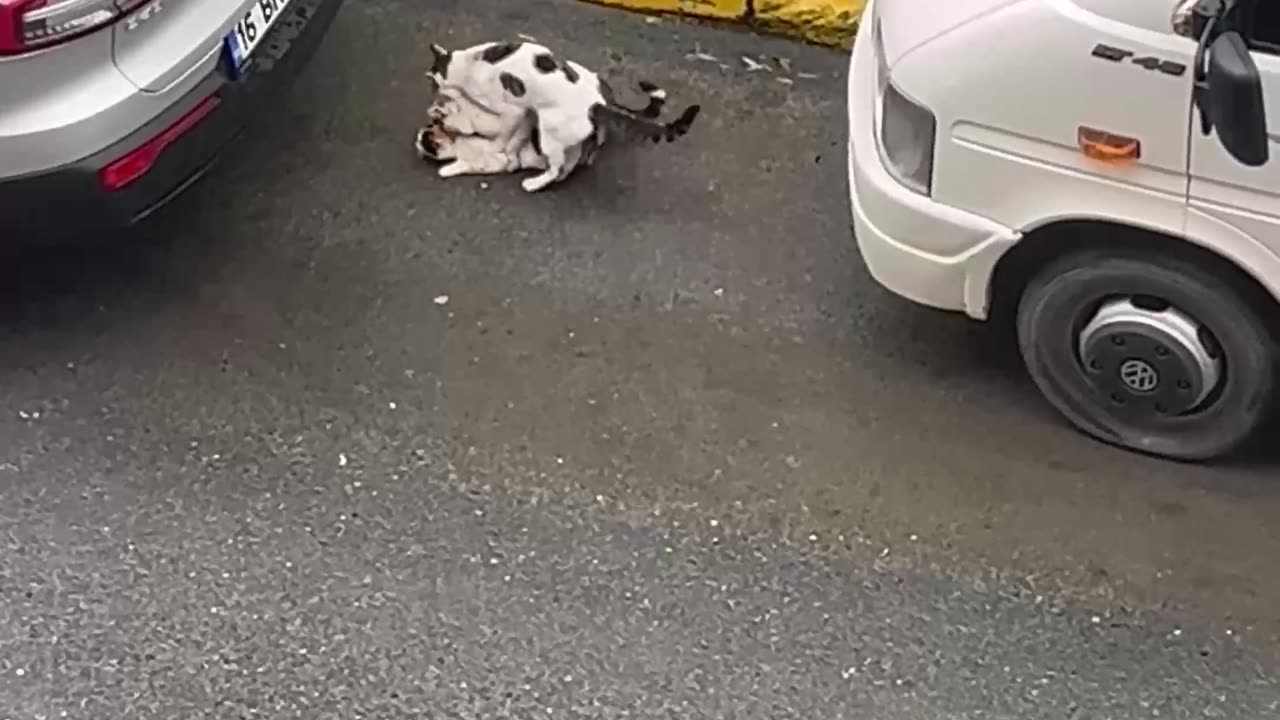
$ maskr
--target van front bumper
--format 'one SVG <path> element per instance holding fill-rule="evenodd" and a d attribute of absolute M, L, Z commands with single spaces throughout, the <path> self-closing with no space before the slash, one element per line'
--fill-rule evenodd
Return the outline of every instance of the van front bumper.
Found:
<path fill-rule="evenodd" d="M 987 318 L 990 282 L 997 260 L 1020 239 L 1020 234 L 989 220 L 937 202 L 910 190 L 895 179 L 883 165 L 875 132 L 878 97 L 876 57 L 869 24 L 864 24 L 856 39 L 850 66 L 848 91 L 849 135 L 848 146 L 849 184 L 855 239 L 869 271 L 876 281 L 897 294 L 921 304 L 952 311 L 961 311 L 978 320 Z"/>

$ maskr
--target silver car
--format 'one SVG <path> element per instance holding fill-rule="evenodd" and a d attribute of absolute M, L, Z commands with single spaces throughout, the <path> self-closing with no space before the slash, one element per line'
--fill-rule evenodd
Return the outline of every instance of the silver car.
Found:
<path fill-rule="evenodd" d="M 321 40 L 343 0 L 0 0 L 0 248 L 34 235 L 80 234 L 127 226 L 144 217 L 196 180 L 260 109 L 269 106 Z"/>

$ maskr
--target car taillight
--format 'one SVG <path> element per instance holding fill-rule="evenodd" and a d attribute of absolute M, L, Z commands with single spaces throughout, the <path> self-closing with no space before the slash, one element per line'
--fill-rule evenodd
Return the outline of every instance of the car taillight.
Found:
<path fill-rule="evenodd" d="M 66 41 L 108 25 L 150 0 L 0 0 L 0 56 L 26 53 Z"/>
<path fill-rule="evenodd" d="M 123 189 L 150 171 L 164 150 L 194 128 L 212 112 L 222 102 L 217 95 L 208 97 L 174 123 L 142 145 L 99 170 L 99 182 L 101 187 L 108 192 L 113 192 Z"/>

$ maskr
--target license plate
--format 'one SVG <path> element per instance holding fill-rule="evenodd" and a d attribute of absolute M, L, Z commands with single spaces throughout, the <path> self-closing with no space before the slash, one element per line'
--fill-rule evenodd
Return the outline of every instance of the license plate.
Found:
<path fill-rule="evenodd" d="M 225 43 L 234 67 L 238 71 L 247 64 L 253 51 L 262 41 L 274 23 L 278 21 L 292 0 L 256 0 L 253 4 L 238 22 L 234 28 L 225 38 Z"/>

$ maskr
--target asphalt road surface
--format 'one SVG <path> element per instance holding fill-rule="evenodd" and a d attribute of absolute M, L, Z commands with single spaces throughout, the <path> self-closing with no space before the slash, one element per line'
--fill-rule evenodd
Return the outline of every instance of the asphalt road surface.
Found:
<path fill-rule="evenodd" d="M 1173 465 L 1105 448 L 1070 431 L 1032 391 L 998 332 L 897 300 L 870 281 L 849 235 L 843 148 L 845 56 L 723 30 L 637 18 L 564 0 L 349 1 L 314 64 L 251 140 L 133 241 L 6 262 L 0 279 L 0 718 L 940 718 L 1279 718 L 1280 459 L 1265 451 L 1222 468 Z M 552 192 L 526 196 L 515 178 L 439 180 L 413 156 L 411 138 L 430 96 L 423 79 L 432 40 L 456 46 L 524 32 L 608 73 L 620 87 L 645 77 L 706 108 L 692 134 L 676 146 L 607 150 L 599 165 Z M 749 72 L 740 57 L 764 53 L 774 70 Z"/>

